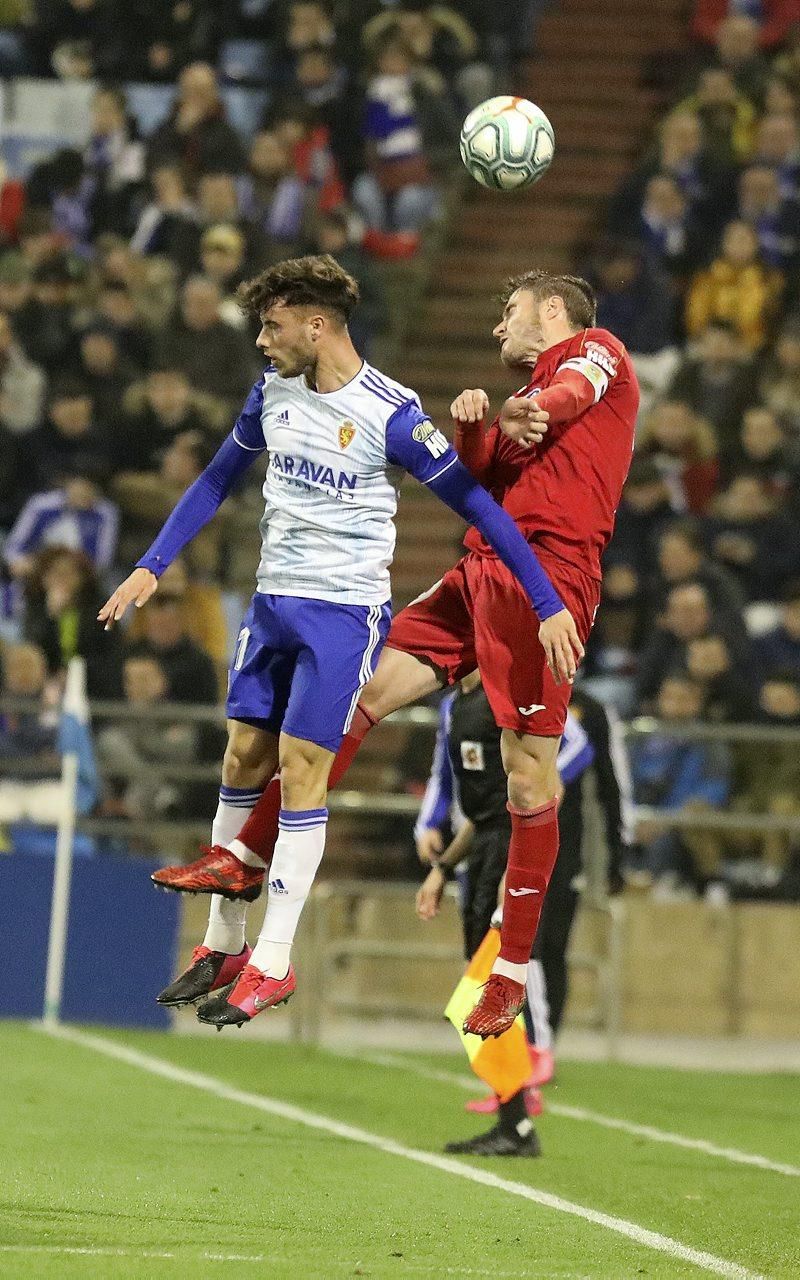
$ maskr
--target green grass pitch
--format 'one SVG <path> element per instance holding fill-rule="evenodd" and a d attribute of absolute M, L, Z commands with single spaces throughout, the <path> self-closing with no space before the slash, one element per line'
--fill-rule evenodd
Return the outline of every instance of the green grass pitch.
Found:
<path fill-rule="evenodd" d="M 2 1091 L 0 1098 L 0 1277 L 272 1278 L 475 1276 L 587 1278 L 688 1277 L 710 1273 L 598 1225 L 460 1177 L 202 1092 L 20 1024 L 0 1024 Z M 634 1224 L 735 1265 L 730 1276 L 800 1277 L 800 1179 L 550 1113 L 539 1120 L 543 1159 L 466 1162 Z M 173 1064 L 424 1151 L 439 1152 L 445 1140 L 474 1132 L 481 1120 L 462 1111 L 466 1092 L 457 1082 L 431 1081 L 412 1071 L 313 1049 L 248 1040 L 246 1031 L 211 1038 L 107 1032 L 95 1033 Z M 563 1063 L 546 1096 L 557 1105 L 583 1108 L 795 1165 L 800 1164 L 800 1081 L 796 1076 L 719 1074 Z M 408 1054 L 415 1067 L 465 1074 L 465 1060 Z"/>

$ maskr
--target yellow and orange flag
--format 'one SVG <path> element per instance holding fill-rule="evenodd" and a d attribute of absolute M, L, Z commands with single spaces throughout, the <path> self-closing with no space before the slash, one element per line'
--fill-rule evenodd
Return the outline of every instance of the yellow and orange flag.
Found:
<path fill-rule="evenodd" d="M 480 987 L 487 981 L 500 948 L 500 934 L 498 929 L 490 928 L 478 949 L 470 961 L 445 1010 L 445 1017 L 453 1024 L 461 1039 L 473 1070 L 497 1095 L 501 1102 L 505 1102 L 527 1084 L 531 1074 L 531 1064 L 522 1015 L 518 1016 L 513 1025 L 499 1037 L 485 1040 L 462 1031 L 464 1019 L 477 1002 Z"/>

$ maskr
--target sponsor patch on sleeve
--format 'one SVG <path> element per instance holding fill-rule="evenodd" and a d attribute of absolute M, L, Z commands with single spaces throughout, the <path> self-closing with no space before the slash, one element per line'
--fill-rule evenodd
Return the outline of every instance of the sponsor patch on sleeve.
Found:
<path fill-rule="evenodd" d="M 585 350 L 586 358 L 605 370 L 609 377 L 614 377 L 617 371 L 619 360 L 618 356 L 614 355 L 607 347 L 600 343 L 591 340 L 586 343 Z"/>
<path fill-rule="evenodd" d="M 590 383 L 594 391 L 594 400 L 596 404 L 608 388 L 609 377 L 606 371 L 586 357 L 573 357 L 560 366 L 561 369 L 572 369 L 582 374 Z"/>
<path fill-rule="evenodd" d="M 424 445 L 434 458 L 438 458 L 444 455 L 449 446 L 446 437 L 428 420 L 414 427 L 412 433 L 413 440 Z"/>

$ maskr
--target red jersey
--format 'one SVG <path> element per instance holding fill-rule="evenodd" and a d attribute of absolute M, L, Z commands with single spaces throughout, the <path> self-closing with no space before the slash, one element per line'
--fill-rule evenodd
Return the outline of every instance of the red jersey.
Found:
<path fill-rule="evenodd" d="M 555 422 L 552 413 L 546 434 L 540 445 L 528 449 L 505 437 L 496 418 L 484 438 L 484 463 L 478 476 L 502 507 L 510 514 L 528 540 L 571 562 L 599 581 L 601 556 L 612 535 L 616 511 L 631 461 L 639 399 L 638 381 L 629 356 L 622 343 L 605 329 L 586 329 L 542 352 L 521 395 L 531 397 L 564 380 L 585 379 L 584 390 L 594 391 L 588 407 L 571 419 Z M 495 554 L 475 528 L 468 531 L 466 546 L 488 556 Z"/>

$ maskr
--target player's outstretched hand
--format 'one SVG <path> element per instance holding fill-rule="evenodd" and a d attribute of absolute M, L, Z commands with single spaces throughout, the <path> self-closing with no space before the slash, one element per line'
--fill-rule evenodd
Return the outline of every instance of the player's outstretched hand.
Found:
<path fill-rule="evenodd" d="M 463 425 L 482 422 L 487 415 L 489 408 L 489 397 L 483 389 L 469 389 L 462 392 L 452 403 L 450 408 L 451 416 L 457 424 Z"/>
<path fill-rule="evenodd" d="M 573 683 L 578 664 L 584 655 L 584 647 L 580 640 L 573 617 L 567 609 L 563 609 L 540 624 L 539 638 L 545 652 L 547 662 L 556 684 Z"/>
<path fill-rule="evenodd" d="M 500 411 L 499 420 L 500 427 L 506 436 L 525 447 L 531 447 L 541 442 L 548 429 L 549 413 L 545 410 L 537 407 L 536 399 L 513 396 L 505 401 Z"/>
<path fill-rule="evenodd" d="M 104 629 L 108 630 L 123 617 L 129 605 L 133 603 L 138 608 L 142 607 L 154 593 L 158 586 L 158 578 L 150 571 L 144 568 L 136 568 L 115 591 L 98 613 L 98 621 L 104 624 Z"/>
<path fill-rule="evenodd" d="M 416 910 L 420 918 L 424 920 L 432 920 L 438 913 L 446 881 L 443 872 L 437 867 L 433 867 L 418 891 L 416 897 Z"/>

